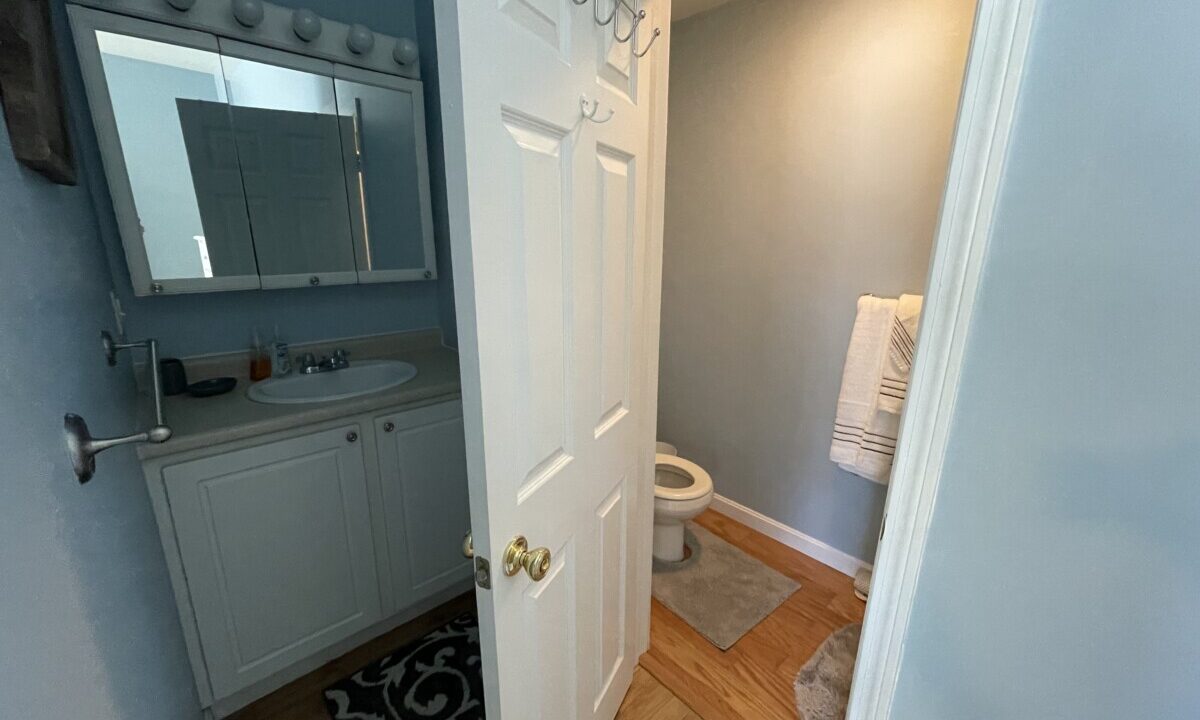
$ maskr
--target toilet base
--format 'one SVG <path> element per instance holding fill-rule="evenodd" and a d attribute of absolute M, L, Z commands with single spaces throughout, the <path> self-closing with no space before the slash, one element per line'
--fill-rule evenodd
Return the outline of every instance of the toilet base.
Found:
<path fill-rule="evenodd" d="M 685 557 L 685 526 L 683 522 L 676 521 L 665 523 L 658 523 L 654 525 L 652 554 L 654 559 L 665 562 L 681 562 Z"/>

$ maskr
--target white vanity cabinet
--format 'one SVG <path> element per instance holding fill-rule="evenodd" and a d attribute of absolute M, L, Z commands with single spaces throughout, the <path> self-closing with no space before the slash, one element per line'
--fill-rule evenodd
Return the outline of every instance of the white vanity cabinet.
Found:
<path fill-rule="evenodd" d="M 471 563 L 462 554 L 463 537 L 470 530 L 467 474 L 461 406 L 455 403 L 428 407 L 409 412 L 383 415 L 375 420 L 391 583 L 391 597 L 398 608 L 443 589 L 471 573 Z"/>
<path fill-rule="evenodd" d="M 354 416 L 144 461 L 144 466 L 202 703 L 211 715 L 220 718 L 359 644 L 471 587 L 471 564 L 462 556 L 462 539 L 469 526 L 464 440 L 459 400 Z"/>
<path fill-rule="evenodd" d="M 226 695 L 268 677 L 315 652 L 378 622 L 382 615 L 370 521 L 366 472 L 359 425 L 349 425 L 165 467 L 162 474 L 212 689 L 216 696 Z"/>

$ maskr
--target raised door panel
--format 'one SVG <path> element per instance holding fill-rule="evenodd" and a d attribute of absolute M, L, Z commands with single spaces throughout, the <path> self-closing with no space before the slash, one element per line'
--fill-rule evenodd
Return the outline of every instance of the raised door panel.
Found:
<path fill-rule="evenodd" d="M 213 693 L 223 698 L 371 625 L 382 617 L 371 531 L 364 461 L 357 424 L 166 467 L 163 475 Z"/>
<path fill-rule="evenodd" d="M 470 528 L 467 471 L 461 404 L 453 402 L 380 417 L 376 421 L 387 543 L 395 611 L 446 588 L 471 575 L 471 563 L 462 554 L 462 539 Z"/>

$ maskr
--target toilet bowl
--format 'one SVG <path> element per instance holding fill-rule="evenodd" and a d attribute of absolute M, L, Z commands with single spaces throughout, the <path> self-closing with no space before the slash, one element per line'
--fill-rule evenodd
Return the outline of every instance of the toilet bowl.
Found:
<path fill-rule="evenodd" d="M 658 452 L 656 457 L 654 513 L 653 557 L 659 561 L 677 562 L 685 558 L 685 523 L 705 510 L 711 502 L 713 495 L 713 487 L 710 475 L 695 463 L 675 455 Z"/>

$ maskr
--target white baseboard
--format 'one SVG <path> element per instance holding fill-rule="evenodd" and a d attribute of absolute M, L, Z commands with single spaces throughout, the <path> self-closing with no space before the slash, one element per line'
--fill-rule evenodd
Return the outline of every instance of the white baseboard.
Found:
<path fill-rule="evenodd" d="M 872 568 L 871 564 L 832 547 L 825 543 L 749 508 L 718 494 L 714 494 L 710 508 L 790 547 L 852 578 L 860 568 Z"/>

